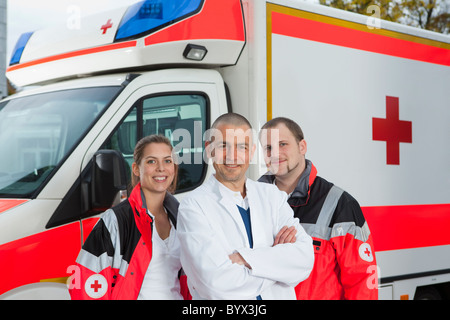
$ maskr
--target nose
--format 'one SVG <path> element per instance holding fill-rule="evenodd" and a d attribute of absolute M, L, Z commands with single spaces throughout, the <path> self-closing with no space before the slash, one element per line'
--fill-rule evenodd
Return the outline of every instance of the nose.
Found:
<path fill-rule="evenodd" d="M 274 144 L 274 146 L 273 144 L 270 151 L 271 157 L 279 157 L 279 148 L 278 144 Z"/>
<path fill-rule="evenodd" d="M 226 156 L 227 160 L 235 160 L 237 157 L 237 148 L 234 146 L 227 146 L 226 152 Z"/>
<path fill-rule="evenodd" d="M 157 164 L 156 170 L 160 172 L 164 171 L 164 166 L 162 162 L 160 161 L 158 161 Z"/>

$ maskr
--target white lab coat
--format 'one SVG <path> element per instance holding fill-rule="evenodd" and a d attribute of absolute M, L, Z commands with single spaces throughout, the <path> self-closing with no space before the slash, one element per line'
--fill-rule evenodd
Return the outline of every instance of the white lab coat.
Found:
<path fill-rule="evenodd" d="M 250 211 L 253 240 L 253 249 L 250 248 L 245 226 L 237 206 L 223 194 L 215 177 L 211 176 L 205 183 L 183 199 L 180 204 L 178 214 L 177 231 L 180 241 L 182 266 L 187 276 L 189 288 L 193 299 L 255 299 L 259 294 L 263 299 L 296 299 L 294 287 L 309 276 L 313 266 L 314 258 L 312 239 L 301 226 L 298 219 L 293 217 L 293 212 L 287 202 L 287 194 L 278 190 L 275 185 L 246 180 L 246 190 Z M 297 229 L 296 242 L 292 244 L 282 244 L 272 247 L 275 237 L 283 226 L 293 226 Z M 251 270 L 239 264 L 232 264 L 228 256 L 238 251 L 251 267 Z"/>

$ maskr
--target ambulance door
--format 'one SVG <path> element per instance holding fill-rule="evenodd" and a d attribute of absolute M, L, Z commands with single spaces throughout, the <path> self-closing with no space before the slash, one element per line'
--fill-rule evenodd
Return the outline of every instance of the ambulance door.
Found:
<path fill-rule="evenodd" d="M 214 120 L 221 114 L 227 112 L 228 108 L 223 80 L 217 72 L 212 70 L 168 70 L 140 75 L 126 88 L 134 91 L 99 135 L 86 155 L 84 161 L 89 162 L 95 152 L 102 150 L 117 150 L 125 158 L 128 183 L 131 179 L 131 166 L 133 162 L 133 154 L 135 145 L 142 137 L 153 134 L 163 134 L 171 140 L 179 162 L 176 195 L 179 198 L 202 184 L 210 173 L 210 169 L 203 158 L 204 144 L 204 134 Z M 87 217 L 83 222 L 83 241 L 87 237 L 97 219 Z"/>

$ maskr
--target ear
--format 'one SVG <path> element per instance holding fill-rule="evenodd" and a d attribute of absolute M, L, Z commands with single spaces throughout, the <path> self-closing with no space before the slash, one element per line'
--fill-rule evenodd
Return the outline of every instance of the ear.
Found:
<path fill-rule="evenodd" d="M 307 150 L 307 143 L 305 139 L 304 139 L 299 142 L 300 153 L 304 156 L 306 154 Z"/>
<path fill-rule="evenodd" d="M 213 148 L 212 141 L 205 141 L 205 150 L 206 156 L 208 159 L 212 159 L 214 156 L 213 152 L 214 152 Z"/>
<path fill-rule="evenodd" d="M 134 161 L 132 164 L 132 171 L 135 176 L 140 177 L 140 172 L 139 167 Z"/>

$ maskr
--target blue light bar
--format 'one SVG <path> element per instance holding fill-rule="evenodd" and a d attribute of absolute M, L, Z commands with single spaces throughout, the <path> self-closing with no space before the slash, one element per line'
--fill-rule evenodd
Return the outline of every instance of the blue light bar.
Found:
<path fill-rule="evenodd" d="M 24 49 L 26 45 L 33 33 L 34 32 L 29 32 L 27 33 L 23 33 L 18 40 L 15 47 L 9 64 L 10 66 L 19 63 Z"/>
<path fill-rule="evenodd" d="M 204 0 L 147 0 L 135 4 L 129 7 L 120 24 L 114 41 L 121 41 L 140 37 L 146 34 L 148 34 L 178 21 L 199 12 L 202 7 Z"/>

